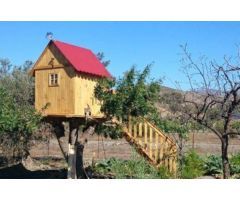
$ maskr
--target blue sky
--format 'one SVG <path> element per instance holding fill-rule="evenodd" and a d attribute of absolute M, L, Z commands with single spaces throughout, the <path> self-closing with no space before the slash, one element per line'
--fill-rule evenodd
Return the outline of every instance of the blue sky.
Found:
<path fill-rule="evenodd" d="M 88 48 L 95 52 L 104 52 L 106 59 L 112 60 L 108 70 L 116 77 L 120 76 L 133 65 L 136 65 L 138 69 L 142 69 L 148 64 L 154 62 L 151 72 L 151 76 L 155 78 L 161 77 L 165 77 L 164 85 L 174 87 L 174 81 L 187 82 L 180 70 L 181 49 L 178 45 L 187 43 L 190 50 L 195 58 L 201 55 L 206 55 L 211 59 L 215 59 L 221 63 L 223 55 L 232 55 L 236 54 L 236 44 L 240 44 L 240 22 L 0 22 L 0 58 L 9 58 L 13 64 L 20 65 L 26 60 L 36 61 L 36 60 L 48 42 L 45 36 L 47 32 L 52 32 L 55 39 Z M 187 86 L 183 85 L 183 88 Z"/>

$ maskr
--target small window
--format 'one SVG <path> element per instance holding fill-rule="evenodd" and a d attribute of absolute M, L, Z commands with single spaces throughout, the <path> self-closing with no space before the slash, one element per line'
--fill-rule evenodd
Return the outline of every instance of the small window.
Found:
<path fill-rule="evenodd" d="M 54 73 L 50 74 L 49 75 L 49 86 L 58 86 L 59 84 L 59 75 L 55 73 L 53 74 Z"/>

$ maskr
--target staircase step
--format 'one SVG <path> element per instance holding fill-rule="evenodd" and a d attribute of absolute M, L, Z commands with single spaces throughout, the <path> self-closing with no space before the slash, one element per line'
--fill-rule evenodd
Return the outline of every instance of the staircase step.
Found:
<path fill-rule="evenodd" d="M 164 165 L 166 167 L 172 172 L 176 173 L 176 158 L 177 152 L 176 143 L 155 126 L 153 125 L 149 122 L 145 120 L 144 119 L 144 124 L 143 122 L 132 124 L 131 125 L 131 121 L 129 121 L 127 127 L 126 125 L 125 131 L 129 141 L 136 146 L 137 150 L 144 156 L 153 164 L 157 167 Z"/>

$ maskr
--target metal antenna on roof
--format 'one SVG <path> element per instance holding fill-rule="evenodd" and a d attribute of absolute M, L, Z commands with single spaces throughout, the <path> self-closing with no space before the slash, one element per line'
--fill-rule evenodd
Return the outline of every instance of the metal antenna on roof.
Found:
<path fill-rule="evenodd" d="M 53 33 L 51 32 L 47 32 L 45 37 L 49 40 L 53 40 Z"/>

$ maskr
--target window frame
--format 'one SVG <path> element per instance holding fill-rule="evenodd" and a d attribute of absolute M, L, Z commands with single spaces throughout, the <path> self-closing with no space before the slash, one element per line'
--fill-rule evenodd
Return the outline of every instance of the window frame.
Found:
<path fill-rule="evenodd" d="M 60 84 L 60 78 L 59 73 L 49 73 L 48 80 L 49 87 L 58 87 Z"/>

